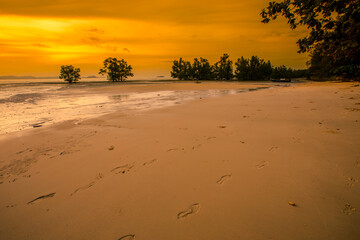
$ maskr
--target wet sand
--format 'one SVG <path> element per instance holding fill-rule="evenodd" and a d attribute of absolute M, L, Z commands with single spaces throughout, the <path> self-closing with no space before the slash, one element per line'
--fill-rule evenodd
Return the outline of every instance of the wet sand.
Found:
<path fill-rule="evenodd" d="M 238 94 L 192 100 L 182 104 L 146 111 L 119 111 L 98 117 L 81 120 L 73 120 L 0 136 L 0 239 L 184 239 L 360 239 L 360 127 L 360 86 L 355 83 L 303 83 L 289 86 L 242 92 Z M 181 85 L 166 84 L 147 87 L 153 91 L 211 88 L 201 84 L 189 84 Z M 122 90 L 111 88 L 97 88 L 88 91 L 110 91 L 120 95 Z M 213 84 L 211 89 L 235 89 L 224 83 Z M 142 86 L 131 86 L 141 91 Z"/>
<path fill-rule="evenodd" d="M 0 84 L 0 117 L 2 120 L 0 127 L 0 135 L 23 130 L 35 127 L 46 126 L 68 120 L 75 120 L 82 121 L 83 119 L 92 118 L 115 112 L 123 111 L 130 112 L 128 111 L 150 110 L 184 103 L 190 100 L 234 94 L 247 91 L 256 90 L 280 86 L 269 82 L 246 84 L 248 83 L 235 83 L 219 84 L 215 82 L 202 83 L 201 86 L 197 86 L 193 83 L 184 83 L 176 81 L 161 83 L 154 81 L 134 81 L 122 83 L 92 82 L 72 84 L 46 83 L 18 84 Z"/>

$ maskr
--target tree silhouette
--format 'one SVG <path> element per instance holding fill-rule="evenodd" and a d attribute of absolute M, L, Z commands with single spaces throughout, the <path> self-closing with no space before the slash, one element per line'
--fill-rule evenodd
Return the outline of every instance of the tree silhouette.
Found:
<path fill-rule="evenodd" d="M 262 22 L 267 23 L 281 15 L 287 19 L 291 29 L 295 29 L 298 25 L 303 25 L 310 29 L 309 35 L 297 41 L 300 53 L 309 52 L 317 58 L 323 57 L 327 60 L 331 60 L 330 64 L 334 70 L 333 73 L 342 74 L 347 74 L 350 76 L 360 76 L 360 0 L 292 0 L 284 0 L 280 2 L 270 2 L 267 8 L 262 10 L 261 15 L 263 18 Z"/>
<path fill-rule="evenodd" d="M 107 74 L 107 77 L 109 81 L 114 81 L 112 82 L 119 81 L 123 81 L 130 77 L 134 76 L 131 65 L 128 65 L 126 61 L 124 59 L 118 60 L 116 59 L 118 58 L 114 58 L 108 57 L 110 58 L 105 59 L 103 63 L 105 65 L 99 70 L 99 74 L 103 75 Z"/>
<path fill-rule="evenodd" d="M 290 68 L 288 68 L 283 65 L 282 65 L 278 67 L 274 67 L 271 75 L 271 78 L 275 79 L 286 78 L 291 78 L 292 76 L 292 69 Z"/>
<path fill-rule="evenodd" d="M 238 80 L 262 80 L 269 79 L 272 71 L 271 61 L 266 62 L 262 59 L 256 56 L 252 56 L 251 59 L 246 59 L 243 57 L 239 58 L 235 64 L 236 68 L 235 71 L 235 75 Z"/>
<path fill-rule="evenodd" d="M 177 78 L 180 80 L 189 80 L 193 74 L 192 73 L 192 67 L 190 62 L 186 61 L 184 61 L 181 57 L 178 62 L 178 60 L 174 60 L 173 63 L 171 74 L 171 77 L 176 78 Z"/>
<path fill-rule="evenodd" d="M 195 79 L 199 80 L 200 78 L 201 64 L 199 60 L 197 59 L 199 58 L 194 58 L 194 62 L 193 62 L 191 74 L 193 79 Z"/>
<path fill-rule="evenodd" d="M 242 56 L 241 58 L 238 58 L 237 62 L 235 62 L 236 69 L 235 70 L 235 77 L 239 80 L 250 80 L 250 74 L 249 76 L 250 68 L 250 64 L 248 59 L 246 59 Z"/>
<path fill-rule="evenodd" d="M 68 81 L 70 83 L 75 83 L 80 80 L 80 68 L 74 68 L 74 66 L 72 65 L 62 65 L 60 70 L 60 74 L 59 78 L 62 79 L 64 79 L 64 81 Z"/>
<path fill-rule="evenodd" d="M 224 55 L 220 57 L 220 61 L 216 63 L 215 62 L 214 70 L 214 74 L 216 79 L 221 80 L 231 80 L 233 77 L 233 71 L 232 62 L 229 58 L 229 55 L 227 54 L 222 54 Z"/>
<path fill-rule="evenodd" d="M 245 59 L 244 57 L 238 58 L 235 64 L 235 75 L 233 75 L 233 71 L 232 62 L 229 58 L 229 54 L 224 54 L 215 65 L 211 65 L 208 60 L 201 57 L 199 59 L 195 57 L 192 65 L 189 61 L 185 61 L 181 58 L 178 60 L 173 61 L 173 64 L 171 73 L 171 77 L 181 80 L 187 80 L 191 79 L 196 80 L 231 80 L 234 76 L 239 80 L 269 80 L 271 77 L 276 78 L 283 78 L 304 77 L 308 76 L 308 70 L 293 70 L 284 66 L 276 67 L 272 66 L 270 61 L 266 61 L 256 56 L 253 56 L 249 59 Z"/>
<path fill-rule="evenodd" d="M 212 80 L 213 76 L 213 68 L 210 64 L 208 60 L 201 57 L 199 61 L 196 57 L 194 60 L 192 67 L 192 78 L 198 80 Z"/>
<path fill-rule="evenodd" d="M 309 62 L 308 63 L 310 66 L 309 70 L 313 76 L 315 76 L 319 78 L 320 79 L 325 79 L 331 76 L 330 74 L 332 70 L 332 60 L 330 57 L 326 56 L 322 56 L 322 54 L 318 51 L 315 50 L 310 54 L 311 58 Z"/>

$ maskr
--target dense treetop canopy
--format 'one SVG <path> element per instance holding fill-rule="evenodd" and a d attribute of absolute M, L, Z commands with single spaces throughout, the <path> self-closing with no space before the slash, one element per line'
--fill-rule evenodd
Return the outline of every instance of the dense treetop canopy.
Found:
<path fill-rule="evenodd" d="M 75 83 L 80 80 L 80 68 L 76 68 L 72 65 L 62 65 L 60 69 L 60 74 L 59 78 L 70 83 Z"/>
<path fill-rule="evenodd" d="M 310 31 L 308 36 L 298 40 L 299 52 L 309 52 L 312 54 L 319 54 L 332 60 L 332 65 L 337 67 L 348 66 L 358 68 L 360 61 L 360 0 L 284 0 L 280 2 L 273 1 L 269 3 L 268 7 L 262 10 L 261 15 L 263 18 L 262 22 L 267 23 L 281 15 L 287 19 L 291 29 L 295 29 L 298 25 L 305 25 Z"/>
<path fill-rule="evenodd" d="M 107 74 L 108 80 L 113 82 L 118 81 L 123 81 L 130 77 L 134 76 L 131 65 L 128 65 L 126 61 L 124 59 L 118 60 L 117 58 L 113 58 L 109 57 L 110 58 L 105 59 L 103 63 L 105 65 L 99 70 L 99 74 L 103 75 Z"/>

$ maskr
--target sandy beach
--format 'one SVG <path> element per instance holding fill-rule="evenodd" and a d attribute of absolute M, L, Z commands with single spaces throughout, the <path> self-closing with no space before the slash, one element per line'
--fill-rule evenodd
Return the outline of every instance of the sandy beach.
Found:
<path fill-rule="evenodd" d="M 250 91 L 211 97 L 189 99 L 183 102 L 145 111 L 120 110 L 97 117 L 68 120 L 46 126 L 0 135 L 0 240 L 72 239 L 117 240 L 202 240 L 323 239 L 330 240 L 349 239 L 360 239 L 360 89 L 359 83 L 307 82 L 282 87 L 270 84 L 204 83 L 199 84 L 191 83 L 136 85 L 79 89 L 69 89 L 69 96 L 79 90 L 84 94 L 121 94 L 134 91 L 143 92 L 186 90 L 235 89 L 255 89 Z"/>

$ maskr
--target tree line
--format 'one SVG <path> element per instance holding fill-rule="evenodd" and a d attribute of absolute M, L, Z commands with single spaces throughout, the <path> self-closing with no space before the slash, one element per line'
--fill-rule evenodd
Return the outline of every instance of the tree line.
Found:
<path fill-rule="evenodd" d="M 109 58 L 105 59 L 103 63 L 103 67 L 99 70 L 99 74 L 103 75 L 107 75 L 107 79 L 110 81 L 114 82 L 123 81 L 130 77 L 134 76 L 131 65 L 126 64 L 128 63 L 124 59 L 118 60 L 117 58 L 113 58 L 109 57 Z M 60 69 L 60 73 L 59 78 L 70 83 L 74 83 L 78 82 L 81 78 L 80 77 L 80 68 L 76 68 L 72 65 L 62 65 Z"/>
<path fill-rule="evenodd" d="M 229 54 L 224 54 L 219 58 L 221 59 L 212 66 L 207 59 L 200 57 L 200 59 L 194 58 L 193 63 L 186 61 L 181 58 L 178 60 L 174 60 L 171 73 L 171 78 L 177 78 L 180 80 L 231 80 L 235 78 L 238 80 L 268 80 L 272 78 L 276 79 L 283 78 L 290 78 L 307 77 L 307 70 L 295 70 L 284 66 L 284 65 L 277 67 L 272 66 L 271 62 L 260 58 L 256 56 L 252 56 L 251 58 L 247 59 L 243 57 L 237 59 L 235 63 L 235 71 L 233 68 L 233 61 L 229 59 Z"/>

